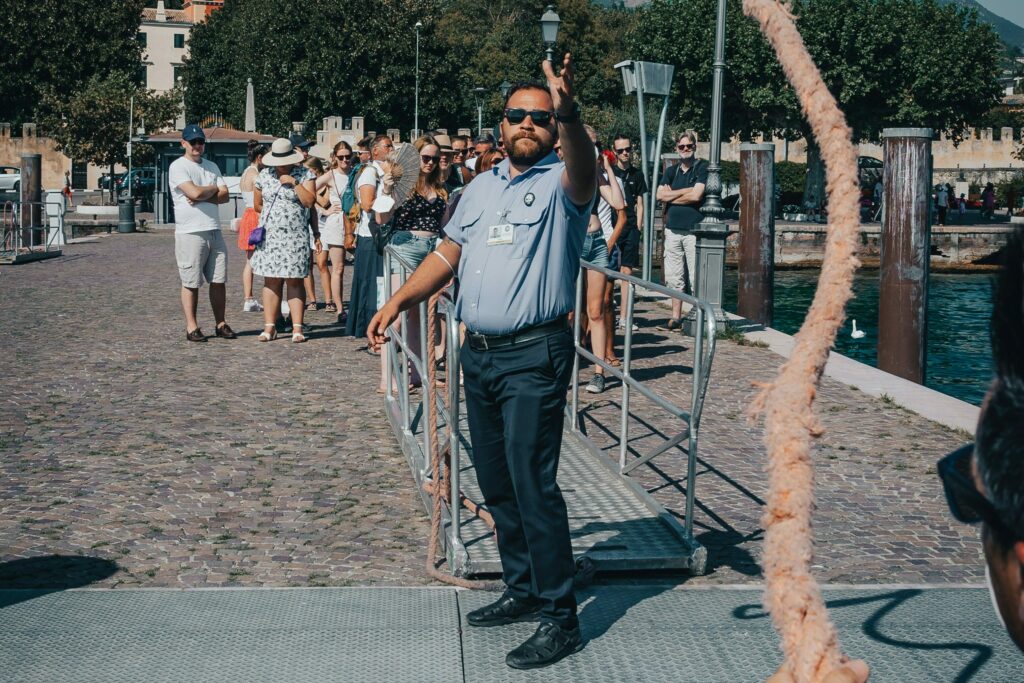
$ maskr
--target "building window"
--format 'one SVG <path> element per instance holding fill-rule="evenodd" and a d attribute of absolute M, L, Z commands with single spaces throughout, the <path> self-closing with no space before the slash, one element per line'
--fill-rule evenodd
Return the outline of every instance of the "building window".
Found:
<path fill-rule="evenodd" d="M 183 66 L 181 65 L 173 65 L 173 81 L 175 86 L 179 83 L 179 79 L 181 78 Z"/>
<path fill-rule="evenodd" d="M 139 83 L 142 87 L 148 87 L 148 64 L 142 64 L 139 69 L 137 79 Z"/>
<path fill-rule="evenodd" d="M 184 48 L 185 44 L 185 34 L 180 33 L 176 33 L 174 36 L 174 47 L 179 49 Z"/>
<path fill-rule="evenodd" d="M 143 47 L 147 47 L 147 34 L 144 32 L 137 32 L 137 40 L 139 44 Z"/>

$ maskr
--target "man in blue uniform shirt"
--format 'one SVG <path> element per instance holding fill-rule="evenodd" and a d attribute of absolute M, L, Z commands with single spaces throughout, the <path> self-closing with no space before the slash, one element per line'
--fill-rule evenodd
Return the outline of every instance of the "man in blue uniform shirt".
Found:
<path fill-rule="evenodd" d="M 506 661 L 511 668 L 537 668 L 551 664 L 582 648 L 573 587 L 574 566 L 565 503 L 556 481 L 567 389 L 575 352 L 566 314 L 573 308 L 580 255 L 596 186 L 596 166 L 592 144 L 579 119 L 579 108 L 573 98 L 573 67 L 568 53 L 557 76 L 550 62 L 542 63 L 548 86 L 525 83 L 509 91 L 500 128 L 509 157 L 468 184 L 441 243 L 371 321 L 367 334 L 372 348 L 387 342 L 387 329 L 400 313 L 440 290 L 456 272 L 461 282 L 456 311 L 468 330 L 461 357 L 475 471 L 487 505 L 495 521 L 506 592 L 498 601 L 466 615 L 471 626 L 493 626 L 540 618 L 536 634 L 508 654 Z M 556 140 L 561 145 L 563 162 L 552 150 Z"/>

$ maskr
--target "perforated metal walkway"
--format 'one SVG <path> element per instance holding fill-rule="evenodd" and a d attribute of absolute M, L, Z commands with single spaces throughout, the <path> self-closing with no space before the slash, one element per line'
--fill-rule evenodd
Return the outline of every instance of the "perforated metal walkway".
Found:
<path fill-rule="evenodd" d="M 339 682 L 354 683 L 550 681 L 743 683 L 765 680 L 780 662 L 776 636 L 760 606 L 761 591 L 606 586 L 580 592 L 580 617 L 586 644 L 581 652 L 543 671 L 513 671 L 504 664 L 505 654 L 533 632 L 531 623 L 484 629 L 467 627 L 465 613 L 495 598 L 495 594 L 440 588 L 346 588 L 171 590 L 0 591 L 0 679 L 6 683 L 114 682 Z M 935 683 L 939 681 L 1009 683 L 1024 680 L 1024 659 L 998 624 L 985 589 L 874 589 L 825 591 L 846 652 L 869 661 L 874 683 Z"/>
<path fill-rule="evenodd" d="M 598 570 L 631 570 L 688 569 L 695 574 L 703 574 L 706 564 L 706 549 L 688 540 L 682 526 L 640 486 L 628 478 L 619 475 L 614 464 L 567 428 L 564 430 L 558 480 L 567 505 L 574 555 L 590 557 Z M 472 576 L 501 573 L 500 561 L 494 535 L 483 520 L 464 509 L 462 513 L 462 537 L 468 557 L 465 570 L 459 573 Z M 397 403 L 391 404 L 388 415 L 418 484 L 423 485 L 418 463 L 424 463 L 422 441 L 422 419 L 413 420 L 411 433 L 402 433 Z M 472 448 L 464 408 L 461 413 L 461 489 L 472 501 L 483 502 L 471 460 Z M 445 512 L 444 537 L 449 535 L 451 521 Z M 431 509 L 430 497 L 421 490 L 427 511 Z"/>

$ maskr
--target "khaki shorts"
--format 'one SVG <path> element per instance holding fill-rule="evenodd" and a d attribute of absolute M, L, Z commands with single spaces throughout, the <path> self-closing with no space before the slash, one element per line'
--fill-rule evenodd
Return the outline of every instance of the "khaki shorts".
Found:
<path fill-rule="evenodd" d="M 182 286 L 189 289 L 199 288 L 204 282 L 220 284 L 226 283 L 227 261 L 227 249 L 220 230 L 210 230 L 196 233 L 176 233 L 175 238 L 175 254 Z"/>

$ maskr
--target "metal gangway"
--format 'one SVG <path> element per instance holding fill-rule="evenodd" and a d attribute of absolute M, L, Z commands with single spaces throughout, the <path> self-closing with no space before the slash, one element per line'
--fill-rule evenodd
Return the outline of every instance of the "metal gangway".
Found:
<path fill-rule="evenodd" d="M 706 571 L 707 551 L 692 535 L 699 425 L 715 350 L 715 316 L 710 305 L 684 293 L 582 261 L 577 287 L 573 334 L 576 348 L 558 478 L 567 505 L 574 556 L 589 559 L 597 570 L 628 571 L 684 569 L 698 575 Z M 434 340 L 428 338 L 429 300 L 418 304 L 418 331 L 423 351 L 410 345 L 410 313 L 402 313 L 385 348 L 385 412 L 412 470 L 413 476 L 428 513 L 432 510 L 435 486 L 444 490 L 441 514 L 443 552 L 450 572 L 460 578 L 500 573 L 500 557 L 471 461 L 472 446 L 460 389 L 460 328 L 449 289 L 436 298 L 436 319 L 445 347 L 446 383 L 441 388 L 429 384 L 427 363 L 435 363 Z M 678 299 L 691 306 L 696 320 L 689 405 L 679 407 L 632 376 L 632 325 L 638 288 L 652 295 Z M 597 358 L 581 344 L 581 316 L 585 315 L 582 284 L 584 270 L 599 271 L 612 281 L 626 283 L 625 340 L 621 369 Z M 579 396 L 581 359 L 602 365 L 606 374 L 621 380 L 621 413 L 617 430 L 618 458 L 611 458 L 589 438 L 582 427 Z M 664 508 L 633 475 L 656 457 L 684 444 L 687 464 L 683 523 Z M 676 419 L 679 430 L 648 453 L 633 454 L 629 446 L 630 404 L 638 393 Z M 384 254 L 384 287 L 386 299 L 411 275 L 412 267 L 389 245 Z M 436 441 L 444 450 L 440 481 L 434 482 L 430 429 L 433 416 L 437 426 Z M 423 383 L 418 392 L 409 388 L 413 370 Z M 396 278 L 391 275 L 393 264 L 397 269 Z"/>
<path fill-rule="evenodd" d="M 0 243 L 0 264 L 16 264 L 61 256 L 63 252 L 61 248 L 66 242 L 64 228 L 65 203 L 62 197 L 59 201 L 28 202 L 16 201 L 6 201 L 0 209 L 0 228 L 2 232 Z"/>

